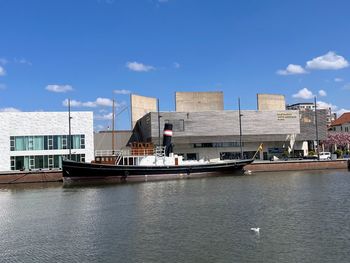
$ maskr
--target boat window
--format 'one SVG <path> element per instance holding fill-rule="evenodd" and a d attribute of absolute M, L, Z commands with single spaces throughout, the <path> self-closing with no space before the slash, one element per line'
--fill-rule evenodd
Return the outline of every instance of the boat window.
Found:
<path fill-rule="evenodd" d="M 197 160 L 197 153 L 187 153 L 186 155 L 186 159 L 189 160 Z"/>

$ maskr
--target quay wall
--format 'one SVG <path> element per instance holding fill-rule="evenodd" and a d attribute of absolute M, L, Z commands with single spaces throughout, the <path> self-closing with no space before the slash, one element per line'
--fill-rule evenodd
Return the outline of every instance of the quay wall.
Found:
<path fill-rule="evenodd" d="M 350 164 L 350 160 L 339 160 L 323 161 L 311 160 L 307 161 L 303 160 L 304 161 L 282 161 L 260 162 L 255 162 L 244 167 L 245 170 L 249 170 L 255 172 L 281 171 L 288 171 L 309 170 L 313 170 L 336 169 L 348 169 Z"/>
<path fill-rule="evenodd" d="M 16 172 L 0 173 L 0 184 L 9 184 L 28 183 L 52 182 L 63 182 L 62 171 L 24 171 L 22 172 Z"/>

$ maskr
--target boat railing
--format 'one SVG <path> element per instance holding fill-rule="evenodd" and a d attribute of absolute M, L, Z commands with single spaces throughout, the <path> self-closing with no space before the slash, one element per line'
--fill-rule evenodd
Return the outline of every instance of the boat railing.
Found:
<path fill-rule="evenodd" d="M 96 150 L 95 153 L 95 157 L 113 156 L 117 156 L 121 155 L 122 151 L 118 150 Z"/>
<path fill-rule="evenodd" d="M 116 158 L 116 165 L 139 165 L 141 161 L 144 157 L 150 156 L 154 156 L 157 158 L 155 159 L 160 158 L 165 156 L 165 147 L 161 146 L 158 146 L 151 149 L 147 148 L 146 149 L 138 148 L 126 149 L 122 150 L 121 154 Z"/>
<path fill-rule="evenodd" d="M 113 162 L 117 165 L 138 165 L 143 158 L 147 156 L 155 156 L 156 159 L 161 158 L 165 156 L 165 147 L 163 146 L 155 146 L 157 147 L 147 148 L 125 148 L 121 150 L 96 150 L 95 153 L 95 159 L 98 158 L 114 157 L 114 161 Z"/>

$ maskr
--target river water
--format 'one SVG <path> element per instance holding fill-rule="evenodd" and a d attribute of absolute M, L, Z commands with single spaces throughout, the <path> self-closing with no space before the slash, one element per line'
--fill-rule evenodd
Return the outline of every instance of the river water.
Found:
<path fill-rule="evenodd" d="M 128 184 L 69 186 L 58 184 L 7 186 L 0 186 L 0 262 L 213 262 L 350 262 L 350 173 L 344 170 L 334 171 L 291 172 L 259 173 L 246 176 L 224 177 Z M 260 233 L 251 232 L 251 227 L 260 227 Z"/>

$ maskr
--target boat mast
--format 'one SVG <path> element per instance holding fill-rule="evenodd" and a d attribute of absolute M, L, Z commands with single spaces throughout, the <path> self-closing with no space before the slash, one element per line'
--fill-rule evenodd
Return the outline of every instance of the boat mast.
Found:
<path fill-rule="evenodd" d="M 114 155 L 115 149 L 115 140 L 114 136 L 115 126 L 115 101 L 113 98 L 112 114 L 112 155 Z"/>
<path fill-rule="evenodd" d="M 160 135 L 161 130 L 160 125 L 160 118 L 159 103 L 159 99 L 157 99 L 157 108 L 158 112 L 157 110 L 158 114 L 158 146 L 161 146 Z"/>
<path fill-rule="evenodd" d="M 240 139 L 240 151 L 241 159 L 243 159 L 243 155 L 242 140 L 242 133 L 241 118 L 242 117 L 240 105 L 240 98 L 238 98 L 238 102 L 239 114 L 239 123 Z"/>
<path fill-rule="evenodd" d="M 69 125 L 69 134 L 68 138 L 69 154 L 69 160 L 71 160 L 71 147 L 72 149 L 71 144 L 71 118 L 70 103 L 70 99 L 68 99 L 68 109 Z"/>

